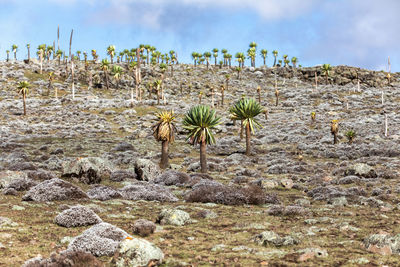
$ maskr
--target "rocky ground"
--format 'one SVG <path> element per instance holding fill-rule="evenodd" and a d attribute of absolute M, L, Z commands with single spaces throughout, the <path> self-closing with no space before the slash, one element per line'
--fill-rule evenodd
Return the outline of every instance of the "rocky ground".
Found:
<path fill-rule="evenodd" d="M 76 95 L 74 100 L 71 95 L 71 76 L 65 73 L 66 66 L 47 62 L 41 75 L 38 63 L 0 62 L 0 213 L 0 266 L 17 266 L 34 257 L 24 266 L 39 266 L 47 262 L 59 263 L 67 260 L 87 266 L 207 266 L 211 265 L 224 266 L 396 266 L 400 264 L 400 218 L 398 214 L 400 187 L 400 117 L 399 113 L 400 93 L 399 74 L 393 74 L 389 85 L 386 74 L 342 66 L 334 68 L 327 85 L 318 68 L 286 69 L 245 68 L 240 74 L 226 67 L 207 70 L 205 66 L 175 65 L 173 75 L 168 69 L 165 82 L 165 100 L 158 106 L 154 92 L 151 97 L 145 88 L 142 101 L 130 106 L 130 89 L 134 83 L 127 70 L 117 90 L 114 80 L 110 90 L 104 89 L 103 75 L 98 66 L 89 65 L 97 88 L 89 88 L 83 64 L 78 64 L 75 83 Z M 188 109 L 199 102 L 200 91 L 203 103 L 214 103 L 222 122 L 216 129 L 216 144 L 208 147 L 209 175 L 199 175 L 198 148 L 189 145 L 181 125 L 182 117 Z M 268 111 L 267 119 L 262 113 L 258 118 L 263 127 L 252 138 L 252 156 L 244 156 L 245 142 L 239 137 L 239 124 L 235 125 L 229 120 L 228 107 L 243 95 L 258 98 L 257 86 L 261 88 L 261 103 Z M 151 134 L 155 111 L 173 109 L 177 117 L 178 134 L 170 149 L 171 170 L 162 171 L 158 168 L 161 146 Z M 16 88 L 18 82 L 27 79 L 31 84 L 27 100 L 27 116 L 22 115 L 22 101 Z M 161 76 L 158 68 L 144 67 L 142 87 Z M 339 119 L 339 144 L 333 146 L 329 123 L 334 119 Z M 223 107 L 220 102 L 220 85 L 226 83 L 226 74 L 230 75 Z M 353 143 L 349 144 L 344 134 L 352 128 L 357 134 Z M 279 105 L 275 106 L 275 71 L 280 95 Z M 48 90 L 48 72 L 55 72 L 54 87 Z M 384 112 L 388 115 L 388 137 L 384 136 Z M 319 76 L 318 89 L 313 86 L 315 70 Z M 311 121 L 310 112 L 316 112 L 316 122 Z"/>

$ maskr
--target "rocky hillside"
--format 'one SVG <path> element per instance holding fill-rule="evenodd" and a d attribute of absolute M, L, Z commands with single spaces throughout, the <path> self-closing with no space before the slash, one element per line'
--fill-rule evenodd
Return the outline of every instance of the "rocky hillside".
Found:
<path fill-rule="evenodd" d="M 98 65 L 89 64 L 87 71 L 82 61 L 75 68 L 75 99 L 71 96 L 72 80 L 69 65 L 46 62 L 40 75 L 38 62 L 16 62 L 0 62 L 0 249 L 0 266 L 17 266 L 34 257 L 26 266 L 67 260 L 92 266 L 210 266 L 272 266 L 399 265 L 399 238 L 400 148 L 399 131 L 400 75 L 392 73 L 389 85 L 386 73 L 341 66 L 333 68 L 327 84 L 319 67 L 294 69 L 245 68 L 239 74 L 235 69 L 186 65 L 175 65 L 165 73 L 164 98 L 157 105 L 157 93 L 149 85 L 163 75 L 158 67 L 144 66 L 142 70 L 142 100 L 131 103 L 130 94 L 135 83 L 134 74 L 123 63 L 124 73 L 118 84 L 110 73 L 111 87 L 106 90 L 104 73 Z M 222 119 L 215 132 L 216 144 L 207 147 L 209 174 L 199 174 L 199 148 L 188 144 L 181 122 L 185 112 L 200 102 L 214 107 Z M 240 138 L 240 124 L 230 121 L 229 107 L 243 96 L 259 98 L 266 112 L 256 117 L 264 128 L 256 130 L 251 140 L 252 155 L 244 156 L 245 140 Z M 155 141 L 152 132 L 156 111 L 173 109 L 176 115 L 177 136 L 170 148 L 171 169 L 159 170 L 161 144 Z M 23 116 L 22 97 L 18 94 L 17 83 L 25 79 L 31 84 L 26 101 L 27 115 Z M 334 146 L 330 128 L 332 120 L 339 120 L 339 143 Z M 350 129 L 357 134 L 351 144 L 345 135 Z M 275 76 L 280 98 L 276 106 Z M 48 79 L 50 71 L 54 73 L 51 87 Z M 318 88 L 314 87 L 315 71 L 318 77 Z M 225 88 L 223 105 L 221 85 Z M 315 122 L 310 118 L 313 111 L 316 115 Z M 385 117 L 388 131 L 385 137 Z"/>

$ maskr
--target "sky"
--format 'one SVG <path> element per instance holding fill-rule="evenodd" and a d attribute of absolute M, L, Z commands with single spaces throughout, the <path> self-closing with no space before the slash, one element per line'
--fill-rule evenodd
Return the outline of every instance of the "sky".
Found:
<path fill-rule="evenodd" d="M 72 51 L 87 51 L 90 56 L 91 49 L 96 49 L 103 59 L 106 55 L 106 46 L 114 44 L 117 51 L 134 48 L 141 44 L 149 44 L 156 47 L 160 52 L 176 51 L 180 62 L 190 63 L 192 51 L 204 53 L 214 48 L 225 49 L 234 56 L 236 52 L 246 52 L 251 41 L 258 43 L 256 65 L 262 65 L 262 59 L 258 52 L 262 49 L 268 49 L 267 65 L 271 66 L 273 62 L 272 50 L 278 50 L 280 59 L 283 54 L 297 57 L 300 65 L 309 66 L 327 63 L 334 65 L 348 65 L 375 70 L 388 70 L 387 61 L 390 56 L 392 71 L 400 71 L 400 50 L 398 46 L 400 39 L 400 31 L 399 0 L 233 0 L 13 0 L 0 0 L 0 59 L 4 59 L 12 44 L 19 45 L 17 58 L 27 57 L 26 44 L 30 42 L 32 49 L 43 43 L 50 44 L 57 40 L 57 25 L 60 26 L 60 48 L 68 52 L 70 31 L 74 30 Z M 247 59 L 246 66 L 250 63 Z"/>

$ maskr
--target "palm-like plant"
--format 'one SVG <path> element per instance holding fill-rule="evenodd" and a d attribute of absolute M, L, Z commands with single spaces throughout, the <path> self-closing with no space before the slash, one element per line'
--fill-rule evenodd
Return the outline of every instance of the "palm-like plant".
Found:
<path fill-rule="evenodd" d="M 40 74 L 42 74 L 43 58 L 44 54 L 46 50 L 46 45 L 44 44 L 40 44 L 42 45 L 39 45 L 37 49 L 38 49 L 38 52 L 37 52 L 39 56 L 40 60 Z"/>
<path fill-rule="evenodd" d="M 6 57 L 6 62 L 9 62 L 9 57 L 10 51 L 8 50 L 6 50 L 7 58 Z"/>
<path fill-rule="evenodd" d="M 107 53 L 110 57 L 110 61 L 112 65 L 113 63 L 113 58 L 115 55 L 115 46 L 113 45 L 109 45 L 107 48 Z"/>
<path fill-rule="evenodd" d="M 12 52 L 14 53 L 14 59 L 16 62 L 17 59 L 16 55 L 18 47 L 16 44 L 13 44 L 11 48 L 12 48 Z"/>
<path fill-rule="evenodd" d="M 326 82 L 328 85 L 328 79 L 330 75 L 330 73 L 332 69 L 332 68 L 330 64 L 323 64 L 322 67 L 322 71 L 325 76 Z"/>
<path fill-rule="evenodd" d="M 207 173 L 207 169 L 206 150 L 207 144 L 215 144 L 215 138 L 212 131 L 220 122 L 220 117 L 217 117 L 215 110 L 210 110 L 209 106 L 199 105 L 194 107 L 193 107 L 188 111 L 183 120 L 183 128 L 188 130 L 188 139 L 193 145 L 198 144 L 200 145 L 200 164 L 202 173 Z"/>
<path fill-rule="evenodd" d="M 349 144 L 352 144 L 354 139 L 356 136 L 357 135 L 355 131 L 353 130 L 348 130 L 345 135 L 348 139 Z"/>
<path fill-rule="evenodd" d="M 274 57 L 274 63 L 273 65 L 275 68 L 277 59 L 278 53 L 278 51 L 277 50 L 273 50 L 272 53 Z"/>
<path fill-rule="evenodd" d="M 30 86 L 29 82 L 25 81 L 20 81 L 22 82 L 19 82 L 17 87 L 18 89 L 18 93 L 22 95 L 23 99 L 23 102 L 24 116 L 26 115 L 26 95 L 28 94 L 28 90 Z"/>
<path fill-rule="evenodd" d="M 93 49 L 92 48 L 91 53 L 93 59 L 93 63 L 96 63 L 98 58 L 97 51 Z"/>
<path fill-rule="evenodd" d="M 119 88 L 119 84 L 121 77 L 123 73 L 123 71 L 122 67 L 121 67 L 117 65 L 113 65 L 112 69 L 112 73 L 114 78 L 116 81 L 117 89 Z"/>
<path fill-rule="evenodd" d="M 235 57 L 238 62 L 240 68 L 243 68 L 244 64 L 245 57 L 244 53 L 239 52 L 235 54 Z"/>
<path fill-rule="evenodd" d="M 262 107 L 259 103 L 257 103 L 255 99 L 251 98 L 242 98 L 234 104 L 234 106 L 230 108 L 229 112 L 232 114 L 232 120 L 238 120 L 242 121 L 243 126 L 246 130 L 246 155 L 250 155 L 251 151 L 251 145 L 250 141 L 252 132 L 254 134 L 254 128 L 262 128 L 261 124 L 254 118 L 264 111 Z"/>
<path fill-rule="evenodd" d="M 211 52 L 207 52 L 209 51 L 205 52 L 204 53 L 203 55 L 206 61 L 207 67 L 208 70 L 209 68 L 209 61 L 211 57 Z"/>
<path fill-rule="evenodd" d="M 217 64 L 217 60 L 219 49 L 217 48 L 215 48 L 211 51 L 213 52 L 213 56 L 215 60 L 215 67 Z"/>
<path fill-rule="evenodd" d="M 46 51 L 46 53 L 47 61 L 51 60 L 50 59 L 50 57 L 54 50 L 54 47 L 52 46 L 47 46 Z"/>
<path fill-rule="evenodd" d="M 28 57 L 28 64 L 30 61 L 30 44 L 29 43 L 25 46 L 27 47 Z"/>
<path fill-rule="evenodd" d="M 334 138 L 334 143 L 332 144 L 337 144 L 338 140 L 337 136 L 339 129 L 339 121 L 337 120 L 332 120 L 331 123 L 331 134 L 332 134 Z"/>
<path fill-rule="evenodd" d="M 199 53 L 195 52 L 192 52 L 191 56 L 192 56 L 193 61 L 194 59 L 194 65 L 196 68 L 198 57 L 199 59 Z"/>
<path fill-rule="evenodd" d="M 296 69 L 298 61 L 297 57 L 292 57 L 291 61 L 293 65 L 293 69 L 294 67 Z"/>
<path fill-rule="evenodd" d="M 175 117 L 173 111 L 164 111 L 156 114 L 157 119 L 157 123 L 153 127 L 153 135 L 157 141 L 162 142 L 162 146 L 160 166 L 163 170 L 169 166 L 168 151 L 169 143 L 174 141 L 175 131 L 176 133 L 176 128 L 174 124 Z"/>
<path fill-rule="evenodd" d="M 110 64 L 108 60 L 107 59 L 103 59 L 101 63 L 101 69 L 103 70 L 105 77 L 107 90 L 109 90 L 109 76 L 108 78 L 109 64 Z"/>
<path fill-rule="evenodd" d="M 254 47 L 250 48 L 249 48 L 247 52 L 248 59 L 249 57 L 251 60 L 251 66 L 254 67 L 255 67 L 255 60 L 256 54 L 256 50 Z"/>
<path fill-rule="evenodd" d="M 263 58 L 263 65 L 266 66 L 266 59 L 268 52 L 268 50 L 264 49 L 263 48 L 260 52 L 260 53 Z"/>
<path fill-rule="evenodd" d="M 155 80 L 154 83 L 154 87 L 156 88 L 157 98 L 157 105 L 161 104 L 160 103 L 160 93 L 162 82 L 162 80 Z"/>

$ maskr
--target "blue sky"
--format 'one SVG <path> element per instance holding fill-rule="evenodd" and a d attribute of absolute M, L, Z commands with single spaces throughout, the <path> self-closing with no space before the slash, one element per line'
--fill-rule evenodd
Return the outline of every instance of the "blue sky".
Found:
<path fill-rule="evenodd" d="M 267 64 L 271 65 L 273 61 L 271 51 L 277 49 L 280 57 L 284 54 L 298 57 L 299 63 L 305 66 L 327 63 L 334 65 L 349 65 L 378 70 L 387 70 L 387 56 L 391 57 L 392 71 L 400 71 L 399 33 L 400 17 L 397 13 L 400 9 L 400 1 L 395 0 L 206 0 L 41 0 L 0 0 L 0 58 L 5 59 L 6 51 L 14 43 L 19 46 L 18 58 L 26 57 L 26 42 L 35 47 L 42 43 L 51 44 L 56 40 L 58 23 L 61 31 L 61 48 L 67 51 L 70 31 L 74 28 L 74 34 L 72 50 L 89 51 L 95 48 L 104 58 L 106 47 L 113 43 L 117 50 L 136 47 L 140 44 L 151 44 L 164 53 L 172 49 L 176 51 L 181 62 L 191 62 L 191 51 L 202 52 L 209 51 L 216 47 L 220 49 L 225 48 L 233 55 L 237 52 L 246 52 L 249 42 L 254 41 L 258 44 L 258 51 L 263 48 L 269 51 Z M 262 58 L 258 56 L 257 65 L 262 64 Z"/>

